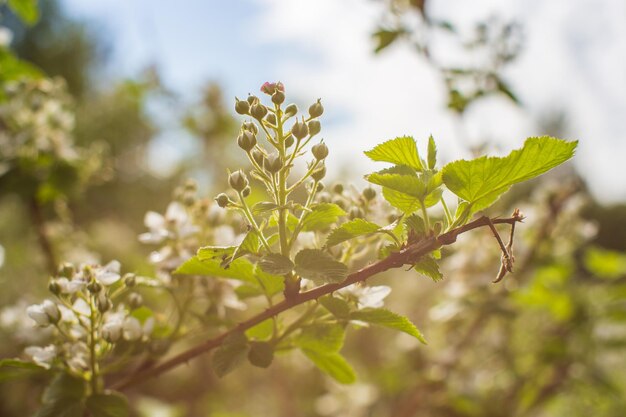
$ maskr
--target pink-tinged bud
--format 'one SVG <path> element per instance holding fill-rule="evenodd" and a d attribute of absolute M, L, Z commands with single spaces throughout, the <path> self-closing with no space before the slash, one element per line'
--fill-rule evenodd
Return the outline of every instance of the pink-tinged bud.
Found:
<path fill-rule="evenodd" d="M 273 95 L 276 91 L 279 91 L 284 92 L 284 85 L 280 82 L 275 83 L 265 82 L 261 87 L 260 91 L 264 93 L 269 95 Z"/>

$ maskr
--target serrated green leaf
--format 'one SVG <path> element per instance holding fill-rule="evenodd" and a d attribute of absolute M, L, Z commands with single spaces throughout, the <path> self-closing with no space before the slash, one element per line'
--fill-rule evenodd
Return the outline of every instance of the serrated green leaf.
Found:
<path fill-rule="evenodd" d="M 129 416 L 129 406 L 127 398 L 123 395 L 116 392 L 110 392 L 105 394 L 98 394 L 90 396 L 87 400 L 86 405 L 88 409 L 93 417 L 125 417 Z"/>
<path fill-rule="evenodd" d="M 338 352 L 341 348 L 343 346 L 345 334 L 344 328 L 340 324 L 326 323 L 318 323 L 303 328 L 300 334 L 295 340 L 295 344 L 300 348 L 323 353 L 327 353 Z"/>
<path fill-rule="evenodd" d="M 338 353 L 325 354 L 318 352 L 305 349 L 302 349 L 303 353 L 315 364 L 317 368 L 330 376 L 338 382 L 344 384 L 350 384 L 356 382 L 356 374 L 345 358 Z"/>
<path fill-rule="evenodd" d="M 350 306 L 345 300 L 329 295 L 326 296 L 322 297 L 318 300 L 321 305 L 338 319 L 348 319 L 350 312 Z"/>
<path fill-rule="evenodd" d="M 382 228 L 376 224 L 362 219 L 358 218 L 345 223 L 344 223 L 330 233 L 326 241 L 326 247 L 331 247 L 346 241 L 360 236 L 364 236 L 378 231 Z"/>
<path fill-rule="evenodd" d="M 374 161 L 390 162 L 397 165 L 406 165 L 416 170 L 421 171 L 424 169 L 420 159 L 415 140 L 411 137 L 406 136 L 404 137 L 400 137 L 390 140 L 378 145 L 370 151 L 366 151 L 364 154 Z"/>
<path fill-rule="evenodd" d="M 443 276 L 439 270 L 439 266 L 435 259 L 430 256 L 425 256 L 420 258 L 418 262 L 413 265 L 414 269 L 418 272 L 424 274 L 432 279 L 436 282 L 442 280 Z"/>
<path fill-rule="evenodd" d="M 30 362 L 28 362 L 15 359 L 4 359 L 0 361 L 0 383 L 7 381 L 30 377 L 30 376 L 41 373 L 50 372 L 45 368 Z"/>
<path fill-rule="evenodd" d="M 433 169 L 435 168 L 436 164 L 437 154 L 437 150 L 436 145 L 434 139 L 431 134 L 429 138 L 428 149 L 428 168 L 432 170 Z"/>
<path fill-rule="evenodd" d="M 240 280 L 255 285 L 259 285 L 254 273 L 254 265 L 247 260 L 242 258 L 237 259 L 229 264 L 228 267 L 223 267 L 220 260 L 216 259 L 208 259 L 203 261 L 199 260 L 196 255 L 182 264 L 179 268 L 174 271 L 175 274 L 192 275 L 202 275 L 227 278 Z"/>
<path fill-rule="evenodd" d="M 226 247 L 220 246 L 205 246 L 207 247 L 202 247 L 197 250 L 197 258 L 202 261 L 207 260 L 217 260 L 224 261 L 231 257 L 234 253 L 238 246 L 230 246 Z"/>
<path fill-rule="evenodd" d="M 248 359 L 251 364 L 258 367 L 262 368 L 266 368 L 270 366 L 273 360 L 274 354 L 274 348 L 272 344 L 265 342 L 252 342 L 248 354 Z"/>
<path fill-rule="evenodd" d="M 311 207 L 311 211 L 305 215 L 302 221 L 302 230 L 307 231 L 312 231 L 323 230 L 338 221 L 339 217 L 346 215 L 346 212 L 337 205 L 332 203 L 321 203 Z"/>
<path fill-rule="evenodd" d="M 294 269 L 294 265 L 292 261 L 287 257 L 276 253 L 271 254 L 267 254 L 261 258 L 258 264 L 261 269 L 267 273 L 272 274 L 280 275 L 284 275 L 290 273 Z"/>
<path fill-rule="evenodd" d="M 470 161 L 464 160 L 455 161 L 446 165 L 442 170 L 444 183 L 448 189 L 470 204 L 468 216 L 491 205 L 514 184 L 534 178 L 561 164 L 571 158 L 577 145 L 577 141 L 568 142 L 560 139 L 545 136 L 528 138 L 521 149 L 513 151 L 506 157 L 490 157 L 484 156 Z"/>
<path fill-rule="evenodd" d="M 367 308 L 358 311 L 352 312 L 350 316 L 351 319 L 361 321 L 394 329 L 408 334 L 416 338 L 422 343 L 427 344 L 423 336 L 415 326 L 408 318 L 383 308 Z"/>
<path fill-rule="evenodd" d="M 412 214 L 414 215 L 409 216 L 405 219 L 405 223 L 408 229 L 412 231 L 416 236 L 426 236 L 427 233 L 425 224 L 422 218 L 416 214 Z"/>
<path fill-rule="evenodd" d="M 254 270 L 255 277 L 259 286 L 260 286 L 265 294 L 271 296 L 280 292 L 284 291 L 284 280 L 283 276 L 279 275 L 271 274 L 263 271 L 260 267 L 256 266 Z"/>
<path fill-rule="evenodd" d="M 233 254 L 232 260 L 236 259 L 246 254 L 256 254 L 259 252 L 260 244 L 260 239 L 258 233 L 254 230 L 250 230 L 246 235 L 240 245 L 236 249 Z"/>
<path fill-rule="evenodd" d="M 39 17 L 38 3 L 37 0 L 8 0 L 8 5 L 11 10 L 23 21 L 28 25 L 33 25 L 38 21 Z"/>
<path fill-rule="evenodd" d="M 211 364 L 213 370 L 217 376 L 221 378 L 233 370 L 239 365 L 245 361 L 249 348 L 246 336 L 240 332 L 235 332 L 227 337 L 219 348 L 214 353 Z"/>
<path fill-rule="evenodd" d="M 393 207 L 399 210 L 404 213 L 410 214 L 416 211 L 421 208 L 421 203 L 419 199 L 403 193 L 384 187 L 383 188 L 382 193 L 385 200 Z"/>
<path fill-rule="evenodd" d="M 347 276 L 348 270 L 347 266 L 336 260 L 325 251 L 314 249 L 302 249 L 295 257 L 295 270 L 297 274 L 304 278 L 310 279 L 317 283 L 340 282 Z"/>

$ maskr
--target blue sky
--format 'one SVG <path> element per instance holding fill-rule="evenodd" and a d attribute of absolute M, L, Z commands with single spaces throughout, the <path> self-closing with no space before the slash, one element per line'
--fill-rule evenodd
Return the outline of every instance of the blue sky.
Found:
<path fill-rule="evenodd" d="M 176 3 L 151 0 L 63 0 L 70 15 L 87 19 L 107 33 L 114 51 L 109 71 L 116 75 L 133 76 L 149 65 L 156 63 L 166 84 L 191 102 L 196 98 L 204 81 L 215 80 L 223 85 L 227 97 L 244 96 L 268 80 L 282 80 L 287 87 L 288 95 L 303 107 L 321 96 L 327 110 L 323 123 L 323 135 L 333 154 L 330 174 L 338 175 L 346 166 L 358 173 L 365 173 L 372 167 L 361 152 L 383 140 L 405 134 L 424 140 L 431 132 L 438 141 L 443 157 L 448 160 L 466 155 L 467 146 L 486 137 L 506 150 L 519 146 L 525 137 L 540 134 L 535 122 L 537 116 L 557 108 L 567 111 L 573 138 L 582 140 L 575 162 L 598 196 L 606 201 L 626 201 L 626 188 L 621 180 L 626 174 L 626 99 L 626 2 L 619 0 L 431 0 L 433 14 L 446 17 L 459 24 L 468 24 L 474 20 L 497 14 L 520 21 L 524 27 L 526 46 L 517 63 L 505 74 L 526 105 L 526 111 L 521 111 L 499 99 L 489 100 L 471 112 L 462 127 L 445 108 L 442 84 L 436 73 L 406 46 L 399 45 L 379 56 L 373 56 L 370 34 L 382 12 L 382 3 L 369 0 L 242 0 L 230 1 L 204 0 L 182 0 Z M 159 156 L 179 143 L 181 132 L 173 126 L 165 131 L 154 153 Z"/>

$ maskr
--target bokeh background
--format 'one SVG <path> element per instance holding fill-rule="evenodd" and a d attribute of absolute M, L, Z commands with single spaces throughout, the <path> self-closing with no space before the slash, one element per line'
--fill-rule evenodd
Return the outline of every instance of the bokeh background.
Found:
<path fill-rule="evenodd" d="M 307 1 L 272 0 L 152 2 L 143 1 L 41 0 L 39 21 L 30 27 L 1 5 L 0 44 L 48 75 L 65 80 L 68 114 L 73 118 L 72 141 L 88 151 L 71 187 L 29 187 L 0 171 L 0 357 L 19 356 L 29 337 L 25 306 L 43 297 L 52 262 L 118 259 L 131 270 L 148 275 L 155 271 L 147 259 L 150 249 L 138 243 L 146 210 L 164 211 L 175 190 L 187 177 L 196 179 L 201 197 L 211 198 L 226 188 L 226 169 L 236 169 L 242 161 L 234 141 L 242 119 L 234 113 L 233 98 L 256 94 L 264 81 L 282 81 L 291 100 L 304 108 L 321 96 L 325 107 L 322 135 L 330 148 L 329 178 L 362 187 L 362 176 L 373 168 L 361 152 L 388 138 L 410 134 L 423 144 L 431 133 L 437 140 L 443 162 L 487 152 L 498 154 L 520 146 L 525 137 L 547 134 L 581 141 L 574 161 L 553 174 L 514 189 L 492 212 L 504 216 L 518 206 L 529 218 L 520 229 L 517 273 L 499 287 L 490 284 L 500 257 L 485 232 L 462 238 L 456 250 L 444 254 L 444 282 L 438 283 L 399 272 L 376 279 L 395 288 L 388 303 L 414 321 L 430 342 L 420 347 L 407 338 L 368 329 L 352 333 L 343 351 L 358 371 L 360 381 L 350 386 L 338 386 L 294 356 L 281 357 L 267 372 L 246 366 L 221 381 L 213 377 L 205 359 L 130 393 L 138 416 L 492 416 L 623 415 L 626 405 L 626 195 L 624 184 L 626 145 L 626 3 L 619 0 L 534 1 L 506 0 Z M 24 416 L 36 408 L 42 380 L 0 385 L 0 416 Z"/>

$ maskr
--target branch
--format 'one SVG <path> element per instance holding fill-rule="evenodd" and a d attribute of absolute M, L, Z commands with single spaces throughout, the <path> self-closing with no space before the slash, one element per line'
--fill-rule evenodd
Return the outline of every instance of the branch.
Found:
<path fill-rule="evenodd" d="M 161 363 L 113 384 L 111 388 L 117 390 L 123 390 L 157 376 L 200 355 L 220 346 L 224 339 L 233 333 L 245 331 L 267 319 L 271 318 L 296 306 L 316 299 L 358 282 L 362 282 L 375 275 L 394 268 L 415 264 L 419 258 L 443 246 L 453 244 L 456 240 L 458 235 L 480 227 L 487 226 L 491 223 L 496 224 L 513 224 L 522 220 L 518 215 L 504 219 L 491 219 L 484 216 L 467 224 L 454 229 L 437 237 L 431 236 L 408 246 L 397 252 L 393 253 L 386 258 L 365 267 L 347 276 L 345 280 L 339 283 L 328 284 L 294 295 L 291 299 L 286 299 L 216 337 L 199 344 Z"/>

